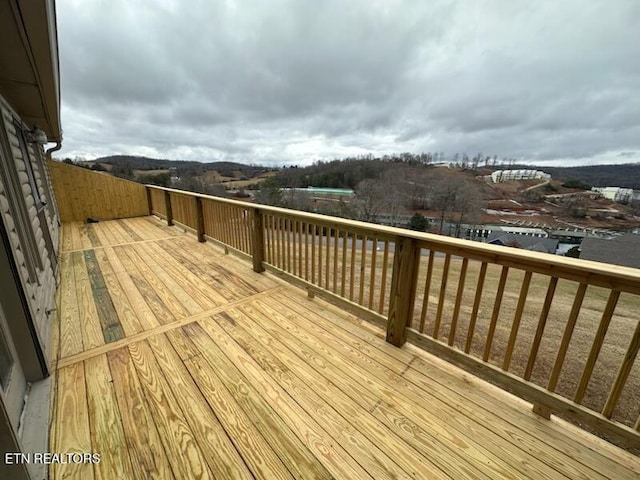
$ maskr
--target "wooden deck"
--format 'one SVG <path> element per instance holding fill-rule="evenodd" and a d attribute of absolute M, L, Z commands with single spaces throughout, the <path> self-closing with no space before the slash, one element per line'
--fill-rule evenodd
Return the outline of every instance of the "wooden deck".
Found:
<path fill-rule="evenodd" d="M 409 345 L 399 349 L 382 341 L 383 333 L 319 299 L 311 300 L 301 291 L 268 274 L 253 273 L 250 263 L 224 254 L 220 248 L 197 242 L 195 236 L 150 217 L 63 226 L 59 327 L 55 338 L 57 366 L 50 452 L 100 453 L 101 463 L 55 465 L 51 478 L 107 479 L 292 478 L 532 478 L 637 479 L 640 475 L 640 459 L 560 421 L 537 418 L 525 403 Z"/>

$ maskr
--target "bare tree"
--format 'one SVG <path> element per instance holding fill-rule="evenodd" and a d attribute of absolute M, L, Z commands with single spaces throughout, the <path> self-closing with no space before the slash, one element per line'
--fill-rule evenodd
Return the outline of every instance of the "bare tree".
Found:
<path fill-rule="evenodd" d="M 449 177 L 445 177 L 440 180 L 435 187 L 432 198 L 434 207 L 440 212 L 439 232 L 443 233 L 444 222 L 448 212 L 452 211 L 455 204 L 455 200 L 459 186 L 459 182 L 455 178 Z"/>
<path fill-rule="evenodd" d="M 433 205 L 439 212 L 439 232 L 443 234 L 444 224 L 445 220 L 449 220 L 455 227 L 454 235 L 459 237 L 462 223 L 475 223 L 479 222 L 482 212 L 482 200 L 478 186 L 475 182 L 457 177 L 445 177 L 438 179 L 433 192 Z"/>
<path fill-rule="evenodd" d="M 290 188 L 283 190 L 283 195 L 282 195 L 284 207 L 296 210 L 309 211 L 313 211 L 313 200 L 309 192 L 300 189 Z"/>
<path fill-rule="evenodd" d="M 482 199 L 477 185 L 471 181 L 465 180 L 460 183 L 455 195 L 454 205 L 455 215 L 454 213 L 455 231 L 454 236 L 460 237 L 461 229 L 461 225 L 465 223 L 475 224 L 480 221 L 482 214 Z"/>
<path fill-rule="evenodd" d="M 401 224 L 401 217 L 405 210 L 405 205 L 407 201 L 407 187 L 410 185 L 407 178 L 412 170 L 407 167 L 399 167 L 391 169 L 384 173 L 381 182 L 385 200 L 383 210 L 389 217 L 390 222 L 393 226 L 397 226 Z"/>
<path fill-rule="evenodd" d="M 385 194 L 382 182 L 376 179 L 366 179 L 357 184 L 355 189 L 357 206 L 359 211 L 359 216 L 363 221 L 370 222 L 375 222 L 382 211 L 385 204 Z"/>

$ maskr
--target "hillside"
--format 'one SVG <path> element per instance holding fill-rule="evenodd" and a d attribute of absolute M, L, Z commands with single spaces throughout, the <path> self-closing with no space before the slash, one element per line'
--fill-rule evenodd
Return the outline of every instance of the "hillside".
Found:
<path fill-rule="evenodd" d="M 150 171 L 167 170 L 170 168 L 176 168 L 177 172 L 177 176 L 200 176 L 210 172 L 217 172 L 221 177 L 242 178 L 251 178 L 272 170 L 266 167 L 254 166 L 231 162 L 217 162 L 205 163 L 194 161 L 187 161 L 160 159 L 136 156 L 117 155 L 113 156 L 102 157 L 87 163 L 101 164 L 108 170 L 115 174 L 119 172 L 131 176 L 133 171 Z"/>
<path fill-rule="evenodd" d="M 601 165 L 574 167 L 549 167 L 545 166 L 531 167 L 526 168 L 536 168 L 551 174 L 554 179 L 566 181 L 573 180 L 578 180 L 593 186 L 613 186 L 637 189 L 640 189 L 640 164 Z"/>

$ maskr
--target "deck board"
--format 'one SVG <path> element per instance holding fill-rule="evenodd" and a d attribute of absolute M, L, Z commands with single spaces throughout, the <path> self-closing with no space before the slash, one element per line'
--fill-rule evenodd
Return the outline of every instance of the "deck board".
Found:
<path fill-rule="evenodd" d="M 184 413 L 176 399 L 177 391 L 166 378 L 146 341 L 141 341 L 128 347 L 146 399 L 154 413 L 155 424 L 159 431 L 166 455 L 170 458 L 172 467 L 177 478 L 191 478 L 201 480 L 214 478 L 194 434 L 189 426 Z"/>
<path fill-rule="evenodd" d="M 170 480 L 174 478 L 168 457 L 165 455 L 160 436 L 153 420 L 154 414 L 150 409 L 145 398 L 128 350 L 124 347 L 108 352 L 107 357 L 114 380 L 113 384 L 125 435 L 128 441 L 129 453 L 134 474 L 137 478 L 164 479 Z"/>
<path fill-rule="evenodd" d="M 164 334 L 148 338 L 149 345 L 154 354 L 156 360 L 164 372 L 172 372 L 172 389 L 190 427 L 215 478 L 239 479 L 246 478 L 251 478 L 251 474 L 219 420 L 214 411 L 218 411 L 220 416 L 224 415 L 220 409 L 210 409 L 199 388 L 190 375 L 182 361 Z"/>
<path fill-rule="evenodd" d="M 83 342 L 78 304 L 75 300 L 76 296 L 75 279 L 71 262 L 71 253 L 63 253 L 61 261 L 61 269 L 66 273 L 61 277 L 60 290 L 60 303 L 65 306 L 59 317 L 61 338 L 59 343 L 60 352 L 61 356 L 69 356 L 83 351 Z"/>
<path fill-rule="evenodd" d="M 84 349 L 94 348 L 105 343 L 98 313 L 89 278 L 83 253 L 82 251 L 74 251 L 71 255 L 71 261 L 75 283 L 75 297 L 72 301 L 77 302 L 79 318 L 80 318 L 80 330 L 82 334 Z"/>
<path fill-rule="evenodd" d="M 82 363 L 77 363 L 57 373 L 58 377 L 59 394 L 56 400 L 56 435 L 55 440 L 56 444 L 65 446 L 65 452 L 74 453 L 86 453 L 92 451 L 84 367 Z M 88 479 L 94 479 L 92 464 L 58 463 L 52 466 L 55 478 L 75 479 L 79 480 Z"/>
<path fill-rule="evenodd" d="M 255 328 L 249 331 L 247 326 L 256 324 L 237 309 L 227 315 L 220 315 L 213 317 L 223 329 L 311 415 L 328 427 L 328 431 L 339 444 L 353 446 L 354 458 L 376 478 L 412 478 L 415 474 L 419 478 L 445 478 L 442 472 L 412 450 L 406 448 L 406 444 L 366 411 L 360 408 L 328 379 L 318 380 L 311 369 L 305 369 L 306 364 L 297 359 L 273 338 Z M 239 322 L 246 320 L 241 328 Z"/>
<path fill-rule="evenodd" d="M 510 473 L 516 476 L 526 475 L 531 478 L 546 478 L 558 471 L 569 475 L 573 478 L 593 478 L 594 472 L 587 473 L 575 471 L 563 472 L 565 465 L 561 462 L 554 462 L 550 467 L 541 460 L 549 461 L 542 450 L 536 451 L 536 445 L 519 437 L 510 438 L 511 431 L 500 429 L 502 425 L 498 418 L 490 418 L 485 412 L 466 408 L 465 404 L 451 405 L 452 398 L 434 395 L 429 387 L 411 382 L 402 376 L 407 367 L 400 364 L 392 368 L 383 364 L 386 359 L 374 349 L 356 342 L 349 342 L 316 323 L 316 316 L 310 315 L 305 316 L 299 315 L 300 311 L 291 309 L 291 315 L 285 316 L 300 329 L 304 329 L 346 361 L 350 361 L 362 368 L 361 372 L 366 371 L 374 373 L 376 378 L 381 379 L 380 388 L 404 393 L 401 397 L 390 395 L 390 402 L 411 402 L 410 411 L 417 415 L 412 420 L 423 425 L 427 424 L 427 415 L 440 419 L 447 419 L 446 425 L 459 441 L 472 444 L 483 452 L 479 457 L 492 460 Z M 521 450 L 534 453 L 533 458 L 516 473 L 510 469 L 510 465 L 517 463 L 509 460 L 508 456 L 512 456 L 515 460 L 521 456 Z M 274 299 L 266 299 L 262 303 L 270 306 L 273 312 L 278 305 Z M 445 426 L 436 422 L 431 429 L 437 431 Z M 496 474 L 505 475 L 505 471 L 496 471 Z M 482 444 L 478 444 L 475 439 L 483 439 Z M 305 324 L 301 323 L 301 318 L 305 318 Z M 460 419 L 460 413 L 467 416 Z M 489 435 L 498 432 L 502 435 Z M 421 422 L 419 414 L 423 416 Z"/>
<path fill-rule="evenodd" d="M 253 273 L 250 263 L 226 254 L 210 242 L 198 243 L 194 237 L 151 216 L 84 225 L 78 222 L 63 225 L 61 244 L 60 340 L 56 396 L 53 403 L 52 452 L 100 452 L 100 465 L 57 465 L 51 470 L 52 478 L 338 478 L 482 478 L 567 478 L 636 479 L 640 473 L 638 458 L 559 420 L 546 421 L 530 412 L 530 405 L 410 345 L 399 349 L 384 342 L 382 332 L 334 306 L 317 299 L 307 299 L 305 293 L 268 274 Z M 103 327 L 122 325 L 118 337 L 103 337 Z"/>
<path fill-rule="evenodd" d="M 105 355 L 95 357 L 84 362 L 89 420 L 92 451 L 100 454 L 100 462 L 94 464 L 94 472 L 96 479 L 133 478 L 129 447 L 123 450 L 122 446 L 127 444 L 122 425 L 121 413 L 117 405 L 112 382 L 112 375 Z"/>

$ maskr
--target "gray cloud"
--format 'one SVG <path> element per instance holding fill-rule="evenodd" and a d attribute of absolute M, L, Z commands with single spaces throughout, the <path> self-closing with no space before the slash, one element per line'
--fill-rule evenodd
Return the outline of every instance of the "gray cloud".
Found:
<path fill-rule="evenodd" d="M 377 154 L 407 151 L 480 152 L 531 161 L 640 161 L 640 63 L 638 59 L 640 4 L 632 0 L 541 2 L 357 0 L 198 1 L 160 0 L 153 2 L 61 0 L 57 1 L 62 80 L 64 142 L 61 156 L 94 156 L 123 153 L 206 161 L 227 160 L 262 163 L 308 163 L 316 159 L 370 152 Z"/>

